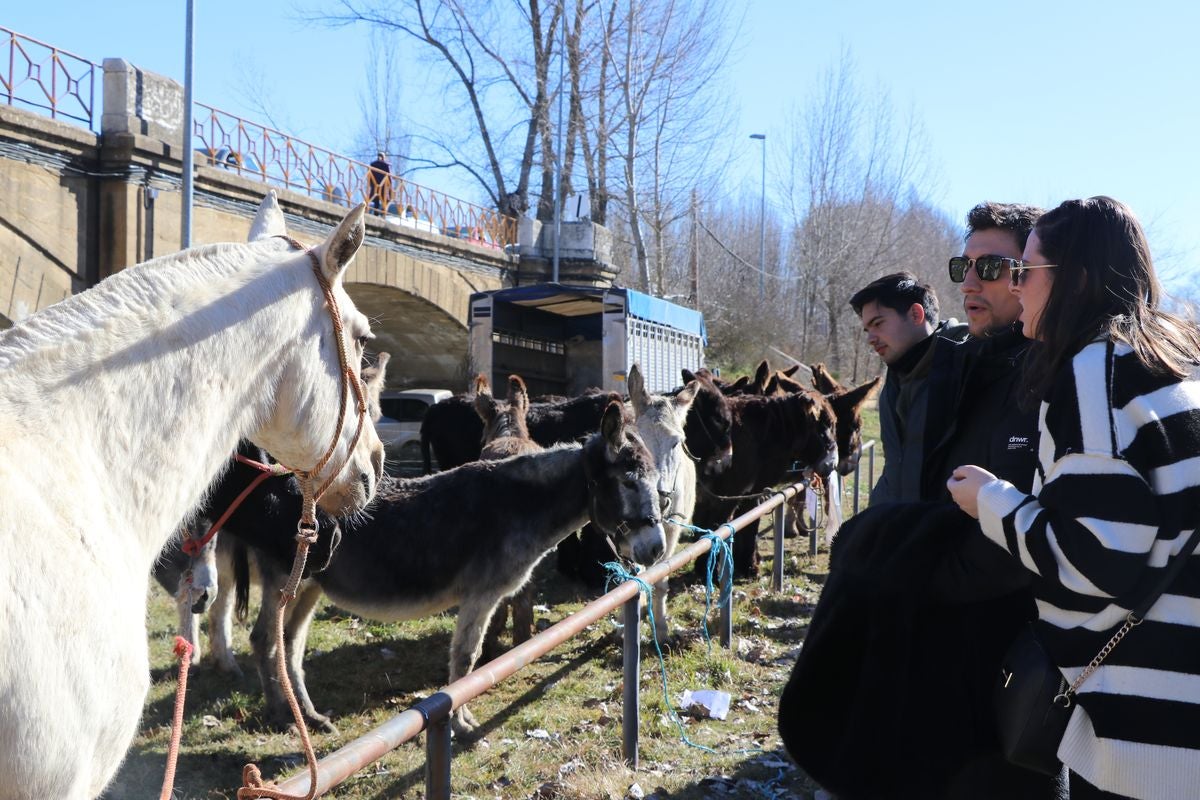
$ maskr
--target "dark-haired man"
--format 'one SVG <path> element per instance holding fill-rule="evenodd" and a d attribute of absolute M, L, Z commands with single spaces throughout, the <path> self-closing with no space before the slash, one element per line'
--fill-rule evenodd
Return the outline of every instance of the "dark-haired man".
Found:
<path fill-rule="evenodd" d="M 888 373 L 879 402 L 881 438 L 886 461 L 879 480 L 869 495 L 872 503 L 919 499 L 921 468 L 927 416 L 927 384 L 935 354 L 935 337 L 957 342 L 966 335 L 966 326 L 938 321 L 939 306 L 935 291 L 910 273 L 902 272 L 880 277 L 850 297 L 850 304 L 861 319 L 869 344 L 888 366 Z"/>
<path fill-rule="evenodd" d="M 982 459 L 991 471 L 1029 492 L 1036 464 L 1037 411 L 1023 411 L 1016 400 L 1020 367 L 1031 343 L 1019 331 L 1020 304 L 1008 290 L 1010 269 L 1021 257 L 1027 238 L 1042 210 L 1029 205 L 987 202 L 977 205 L 968 214 L 963 255 L 949 259 L 950 280 L 960 284 L 970 336 L 965 341 L 940 343 L 928 384 L 929 418 L 944 421 L 935 429 L 930 429 L 924 443 L 919 496 L 905 499 L 948 500 L 947 480 L 955 467 Z"/>

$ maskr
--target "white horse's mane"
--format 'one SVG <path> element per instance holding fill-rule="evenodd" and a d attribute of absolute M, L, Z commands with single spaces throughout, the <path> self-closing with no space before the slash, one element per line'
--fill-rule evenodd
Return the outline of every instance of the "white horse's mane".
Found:
<path fill-rule="evenodd" d="M 71 296 L 19 322 L 0 334 L 0 370 L 10 369 L 48 347 L 59 347 L 70 343 L 75 332 L 86 332 L 89 337 L 112 331 L 112 320 L 126 310 L 140 316 L 150 311 L 161 311 L 160 304 L 170 301 L 183 313 L 230 291 L 227 279 L 233 276 L 242 281 L 249 281 L 260 267 L 268 263 L 269 257 L 288 245 L 282 240 L 276 239 L 261 243 L 218 243 L 168 255 L 124 269 L 100 282 L 89 291 Z M 261 256 L 249 262 L 242 262 L 234 256 L 249 248 L 261 251 Z M 177 293 L 183 285 L 192 289 L 181 295 Z"/>

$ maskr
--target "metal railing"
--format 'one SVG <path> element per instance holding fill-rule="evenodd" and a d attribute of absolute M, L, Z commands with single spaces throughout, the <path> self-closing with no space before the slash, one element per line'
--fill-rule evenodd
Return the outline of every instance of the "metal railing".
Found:
<path fill-rule="evenodd" d="M 74 54 L 0 26 L 0 41 L 7 45 L 6 55 L 0 63 L 0 95 L 8 105 L 21 105 L 48 112 L 50 117 L 56 119 L 65 118 L 86 124 L 90 130 L 95 131 L 95 77 L 101 66 Z"/>
<path fill-rule="evenodd" d="M 623 685 L 623 757 L 633 770 L 638 768 L 640 637 L 639 584 L 629 580 L 524 643 L 480 667 L 318 762 L 315 797 L 329 791 L 363 768 L 426 730 L 426 800 L 449 800 L 451 753 L 450 713 L 475 698 L 617 608 L 623 607 L 624 634 Z M 704 538 L 640 573 L 638 578 L 651 586 L 708 552 L 713 545 L 712 539 Z M 777 491 L 767 500 L 714 532 L 724 540 L 780 507 L 797 494 L 804 484 L 797 483 Z M 720 611 L 719 640 L 727 648 L 732 647 L 731 575 L 723 569 Z M 276 788 L 279 792 L 304 795 L 310 790 L 310 777 L 307 770 L 281 782 Z"/>
<path fill-rule="evenodd" d="M 464 240 L 480 246 L 502 248 L 517 241 L 517 220 L 495 211 L 454 198 L 394 175 L 371 175 L 371 165 L 329 151 L 274 129 L 238 117 L 202 103 L 196 103 L 193 132 L 198 163 L 219 167 L 313 197 L 347 206 L 368 202 L 371 212 L 380 216 L 389 224 Z"/>
<path fill-rule="evenodd" d="M 852 496 L 852 514 L 857 514 L 860 510 L 860 480 L 862 460 L 862 455 L 865 451 L 868 456 L 868 478 L 867 483 L 868 493 L 875 483 L 875 452 L 877 443 L 874 439 L 860 445 L 859 452 L 859 458 L 854 471 L 854 480 Z"/>

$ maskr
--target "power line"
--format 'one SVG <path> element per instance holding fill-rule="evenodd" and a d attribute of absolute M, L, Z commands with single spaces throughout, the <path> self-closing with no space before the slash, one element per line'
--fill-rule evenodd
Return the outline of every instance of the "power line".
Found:
<path fill-rule="evenodd" d="M 766 272 L 757 265 L 752 264 L 741 257 L 734 252 L 724 243 L 697 217 L 697 223 L 712 239 L 721 248 L 728 254 L 746 267 L 757 272 L 780 281 L 799 281 L 801 276 L 782 276 Z"/>

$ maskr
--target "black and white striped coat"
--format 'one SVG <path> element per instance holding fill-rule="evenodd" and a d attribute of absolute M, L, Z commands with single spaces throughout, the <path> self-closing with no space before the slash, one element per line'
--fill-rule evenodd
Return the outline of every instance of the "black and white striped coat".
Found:
<path fill-rule="evenodd" d="M 982 531 L 1034 573 L 1039 618 L 1038 633 L 1069 681 L 1079 676 L 1131 609 L 1143 599 L 1200 519 L 1200 370 L 1185 380 L 1151 374 L 1126 345 L 1098 341 L 1086 346 L 1063 372 L 1040 410 L 1038 468 L 1031 497 L 1000 479 L 985 485 L 978 498 Z M 1104 790 L 1140 798 L 1193 798 L 1200 783 L 1200 557 L 1191 556 L 1191 562 L 1152 608 L 1143 624 L 1134 628 L 1083 686 L 1058 755 L 1070 769 Z"/>

